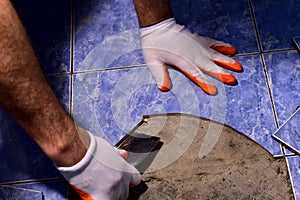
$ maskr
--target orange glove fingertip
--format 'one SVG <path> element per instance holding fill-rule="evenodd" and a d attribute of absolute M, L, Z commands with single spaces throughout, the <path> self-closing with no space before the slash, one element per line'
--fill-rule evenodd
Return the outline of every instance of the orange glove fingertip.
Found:
<path fill-rule="evenodd" d="M 233 55 L 237 53 L 237 51 L 235 47 L 231 46 L 224 46 L 212 45 L 211 48 L 221 53 L 229 55 Z"/>

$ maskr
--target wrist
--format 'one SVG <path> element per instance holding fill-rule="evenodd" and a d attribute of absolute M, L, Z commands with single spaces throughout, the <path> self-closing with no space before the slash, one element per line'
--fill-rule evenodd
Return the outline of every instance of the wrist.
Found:
<path fill-rule="evenodd" d="M 156 31 L 163 30 L 172 29 L 172 27 L 176 26 L 177 23 L 176 22 L 174 18 L 170 18 L 168 19 L 167 19 L 163 21 L 153 25 L 145 27 L 141 27 L 140 31 L 141 33 L 142 38 L 143 38 L 152 34 L 153 33 L 158 32 Z"/>
<path fill-rule="evenodd" d="M 93 135 L 88 132 L 88 134 L 90 138 L 90 143 L 88 148 L 84 156 L 78 162 L 71 166 L 64 167 L 56 165 L 56 162 L 55 164 L 60 171 L 63 172 L 67 172 L 71 171 L 72 172 L 84 169 L 86 166 L 90 161 L 93 158 L 95 150 L 96 150 L 96 141 Z"/>
<path fill-rule="evenodd" d="M 173 16 L 169 2 L 169 0 L 134 0 L 134 3 L 139 22 L 140 27 L 150 26 L 154 24 L 156 24 L 165 20 L 173 17 Z"/>

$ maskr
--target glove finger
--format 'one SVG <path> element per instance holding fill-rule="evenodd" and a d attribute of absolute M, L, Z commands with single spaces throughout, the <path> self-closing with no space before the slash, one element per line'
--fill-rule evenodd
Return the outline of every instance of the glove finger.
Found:
<path fill-rule="evenodd" d="M 236 54 L 237 50 L 236 52 L 236 48 L 227 43 L 221 42 L 219 41 L 217 41 L 221 43 L 219 43 L 211 45 L 209 46 L 213 49 L 221 53 L 228 55 L 232 55 Z"/>
<path fill-rule="evenodd" d="M 218 65 L 230 70 L 237 72 L 242 72 L 243 70 L 243 69 L 240 63 L 233 59 L 216 51 L 211 49 L 209 52 L 211 59 L 212 60 Z"/>
<path fill-rule="evenodd" d="M 232 55 L 236 54 L 236 48 L 232 46 L 232 45 L 228 43 L 224 43 L 223 41 L 219 41 L 214 39 L 212 39 L 208 37 L 207 37 L 200 36 L 196 37 L 197 41 L 201 44 L 205 46 L 209 47 L 221 53 L 228 55 Z"/>
<path fill-rule="evenodd" d="M 225 61 L 213 60 L 216 64 L 230 70 L 237 72 L 242 72 L 243 70 L 242 66 L 239 62 L 235 61 L 234 63 L 227 62 Z"/>
<path fill-rule="evenodd" d="M 216 72 L 209 71 L 205 70 L 202 70 L 207 74 L 208 74 L 218 80 L 226 84 L 231 85 L 236 85 L 237 83 L 237 81 L 235 77 L 231 74 L 227 74 Z"/>
<path fill-rule="evenodd" d="M 72 188 L 78 195 L 82 200 L 89 200 L 93 199 L 88 193 L 82 190 L 71 184 L 69 184 Z"/>
<path fill-rule="evenodd" d="M 236 85 L 237 81 L 235 77 L 226 70 L 222 68 L 217 65 L 212 61 L 208 60 L 204 62 L 204 64 L 202 64 L 203 62 L 203 59 L 199 58 L 196 63 L 200 63 L 198 65 L 201 70 L 205 73 L 226 84 L 231 85 Z"/>
<path fill-rule="evenodd" d="M 130 187 L 133 187 L 139 184 L 140 184 L 141 180 L 141 176 L 140 173 L 135 173 L 133 174 L 132 174 L 130 183 L 129 184 Z"/>
<path fill-rule="evenodd" d="M 168 72 L 167 67 L 165 64 L 159 63 L 147 63 L 148 67 L 157 84 L 158 88 L 162 91 L 169 91 L 172 87 L 172 83 Z"/>
<path fill-rule="evenodd" d="M 185 75 L 196 84 L 206 93 L 210 95 L 216 95 L 217 93 L 217 89 L 216 87 L 206 76 L 198 67 L 194 66 L 187 62 L 183 60 L 181 60 L 180 66 L 184 66 L 185 67 L 174 66 L 177 68 Z"/>
<path fill-rule="evenodd" d="M 121 149 L 120 149 L 116 147 L 113 148 L 117 151 L 117 154 L 118 152 L 120 156 L 126 160 L 128 157 L 128 151 Z"/>

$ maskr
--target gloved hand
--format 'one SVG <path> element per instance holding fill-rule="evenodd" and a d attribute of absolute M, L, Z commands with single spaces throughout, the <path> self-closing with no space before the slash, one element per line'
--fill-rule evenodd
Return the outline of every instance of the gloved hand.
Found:
<path fill-rule="evenodd" d="M 174 18 L 171 18 L 150 27 L 141 28 L 142 45 L 143 57 L 155 80 L 160 90 L 167 91 L 171 89 L 172 85 L 167 69 L 167 65 L 176 68 L 183 73 L 200 87 L 208 94 L 213 95 L 217 94 L 217 88 L 205 74 L 207 74 L 221 81 L 226 84 L 233 85 L 237 83 L 235 77 L 226 70 L 224 68 L 238 72 L 242 71 L 242 66 L 236 61 L 229 57 L 222 54 L 221 53 L 232 55 L 236 53 L 236 49 L 229 44 L 219 41 L 197 35 L 190 32 L 183 26 L 179 25 L 175 22 Z"/>
<path fill-rule="evenodd" d="M 139 184 L 141 177 L 138 171 L 131 165 L 126 162 L 124 158 L 121 157 L 119 152 L 106 141 L 89 133 L 91 140 L 87 153 L 81 161 L 72 167 L 58 167 L 58 169 L 73 188 L 83 200 L 126 200 L 129 193 L 129 184 L 134 185 Z"/>

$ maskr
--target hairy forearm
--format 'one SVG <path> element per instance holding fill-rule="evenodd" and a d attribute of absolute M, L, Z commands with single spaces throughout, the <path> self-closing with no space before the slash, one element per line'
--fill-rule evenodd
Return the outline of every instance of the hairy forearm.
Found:
<path fill-rule="evenodd" d="M 151 25 L 172 17 L 172 12 L 170 7 L 169 0 L 134 0 L 135 7 L 139 22 L 140 26 L 146 26 Z"/>
<path fill-rule="evenodd" d="M 9 0 L 0 0 L 0 91 L 0 106 L 6 110 L 25 130 L 29 134 L 48 156 L 58 164 L 69 165 L 78 161 L 78 156 L 73 157 L 65 163 L 66 159 L 61 159 L 60 155 L 66 154 L 67 151 L 72 148 L 79 149 L 76 145 L 80 147 L 80 145 L 71 143 L 74 141 L 78 141 L 75 127 L 72 120 L 63 109 L 52 90 L 45 79 L 39 64 L 26 33 L 14 9 Z M 82 149 L 81 154 L 85 151 Z"/>

